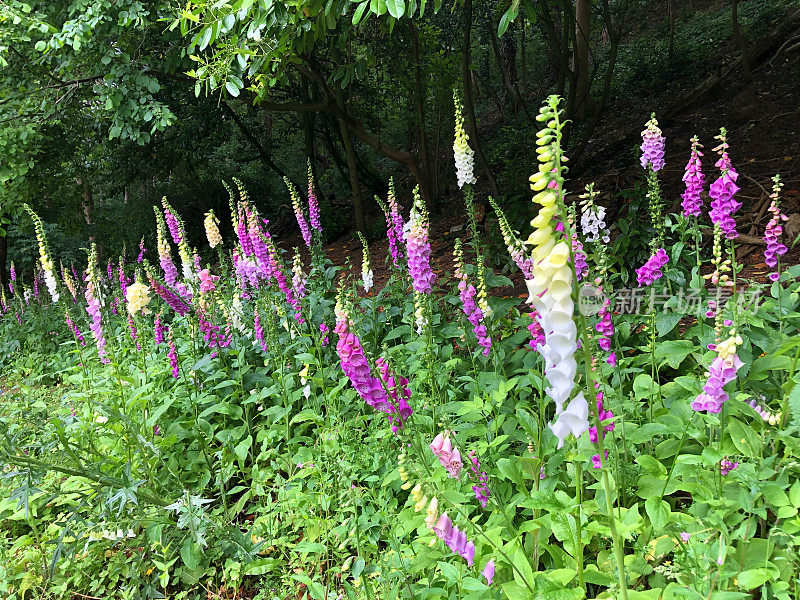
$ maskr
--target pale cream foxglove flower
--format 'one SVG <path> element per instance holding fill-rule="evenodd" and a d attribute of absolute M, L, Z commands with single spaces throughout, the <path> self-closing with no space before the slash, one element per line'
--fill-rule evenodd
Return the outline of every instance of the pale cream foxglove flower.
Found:
<path fill-rule="evenodd" d="M 205 214 L 204 227 L 209 245 L 212 249 L 222 243 L 222 238 L 218 228 L 219 221 L 214 214 L 212 209 Z"/>
<path fill-rule="evenodd" d="M 438 499 L 434 496 L 431 500 L 426 511 L 425 524 L 429 530 L 433 530 L 434 527 L 438 519 Z"/>
<path fill-rule="evenodd" d="M 570 248 L 562 233 L 556 232 L 554 219 L 558 210 L 558 197 L 555 189 L 553 152 L 546 147 L 537 151 L 540 163 L 537 172 L 530 178 L 532 190 L 537 192 L 533 200 L 541 205 L 537 215 L 531 222 L 533 229 L 526 243 L 530 247 L 533 260 L 533 278 L 525 281 L 529 291 L 528 303 L 533 305 L 539 316 L 539 322 L 544 332 L 545 342 L 537 347 L 544 359 L 544 373 L 549 385 L 545 391 L 555 404 L 556 421 L 549 426 L 558 439 L 558 448 L 562 447 L 568 434 L 578 437 L 589 428 L 588 415 L 588 405 L 581 392 L 570 401 L 575 385 L 577 362 L 574 355 L 577 349 L 577 328 L 574 321 L 574 302 L 572 296 L 573 269 L 570 265 Z"/>
<path fill-rule="evenodd" d="M 149 288 L 138 281 L 128 287 L 126 295 L 127 305 L 127 309 L 130 315 L 134 316 L 146 307 L 150 301 Z"/>

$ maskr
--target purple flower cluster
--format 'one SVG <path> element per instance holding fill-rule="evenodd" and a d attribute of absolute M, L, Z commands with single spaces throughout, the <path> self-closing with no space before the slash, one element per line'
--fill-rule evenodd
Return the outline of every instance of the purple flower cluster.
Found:
<path fill-rule="evenodd" d="M 669 257 L 664 249 L 658 249 L 647 261 L 644 265 L 636 270 L 638 286 L 642 287 L 650 285 L 657 280 L 661 278 L 663 274 L 660 270 L 669 262 Z"/>
<path fill-rule="evenodd" d="M 302 325 L 305 321 L 302 315 L 302 306 L 291 285 L 289 285 L 287 278 L 280 264 L 278 254 L 274 244 L 270 242 L 268 246 L 269 252 L 269 262 L 271 273 L 276 280 L 279 288 L 284 294 L 286 298 L 286 302 L 292 306 L 295 311 L 295 320 Z"/>
<path fill-rule="evenodd" d="M 701 158 L 703 154 L 701 151 L 702 146 L 696 137 L 692 137 L 692 146 L 690 159 L 687 165 L 683 179 L 685 183 L 685 190 L 682 196 L 682 203 L 683 215 L 687 217 L 693 216 L 700 217 L 703 202 L 701 196 L 704 184 L 705 177 L 702 171 L 702 163 Z"/>
<path fill-rule="evenodd" d="M 395 373 L 391 372 L 388 364 L 381 356 L 375 361 L 382 381 L 385 386 L 391 400 L 391 409 L 387 415 L 392 431 L 395 433 L 402 428 L 405 422 L 413 413 L 408 401 L 410 398 L 410 391 L 408 387 L 409 379 L 402 377 L 395 377 Z"/>
<path fill-rule="evenodd" d="M 199 313 L 199 328 L 203 335 L 204 340 L 210 348 L 219 348 L 227 346 L 226 337 L 221 331 L 220 326 L 215 325 L 208 320 L 204 314 Z"/>
<path fill-rule="evenodd" d="M 118 272 L 120 286 L 123 298 L 127 296 L 127 292 L 128 284 L 124 268 L 124 261 L 122 257 L 120 257 Z"/>
<path fill-rule="evenodd" d="M 490 352 L 492 341 L 483 322 L 484 315 L 476 302 L 477 291 L 474 286 L 466 283 L 466 276 L 465 274 L 459 283 L 460 296 L 462 303 L 462 308 L 469 321 L 473 326 L 473 331 L 476 336 L 478 344 L 484 348 L 483 355 L 488 356 Z"/>
<path fill-rule="evenodd" d="M 775 423 L 777 423 L 779 419 L 778 416 L 772 413 L 766 409 L 761 406 L 754 398 L 748 404 L 762 419 L 765 422 L 770 422 L 771 420 Z"/>
<path fill-rule="evenodd" d="M 234 268 L 241 290 L 245 291 L 248 285 L 254 288 L 258 288 L 259 284 L 259 277 L 262 273 L 257 263 L 252 258 L 246 257 L 240 257 L 238 250 L 233 253 Z"/>
<path fill-rule="evenodd" d="M 439 518 L 433 529 L 434 534 L 448 546 L 453 553 L 458 555 L 465 559 L 470 567 L 474 564 L 475 545 L 472 541 L 468 541 L 465 532 L 460 531 L 453 523 L 445 511 Z"/>
<path fill-rule="evenodd" d="M 777 266 L 779 257 L 783 255 L 787 252 L 787 247 L 779 241 L 783 232 L 781 222 L 788 219 L 780 210 L 776 199 L 773 199 L 769 209 L 772 216 L 766 227 L 764 238 L 767 245 L 764 251 L 765 262 L 769 267 L 773 269 Z M 769 275 L 771 281 L 778 281 L 780 273 L 774 272 Z"/>
<path fill-rule="evenodd" d="M 471 451 L 467 454 L 471 462 L 471 474 L 469 475 L 470 479 L 477 479 L 477 484 L 472 486 L 476 498 L 480 503 L 482 508 L 486 507 L 488 503 L 490 492 L 487 484 L 488 480 L 488 476 L 481 468 L 481 466 L 474 451 Z"/>
<path fill-rule="evenodd" d="M 259 277 L 265 277 L 268 281 L 274 276 L 273 267 L 270 258 L 270 252 L 269 243 L 271 239 L 271 235 L 259 224 L 257 214 L 246 207 L 247 223 L 247 237 L 249 241 L 249 247 L 253 251 L 249 254 L 255 257 L 257 262 L 257 269 L 253 272 Z M 247 257 L 247 252 L 243 245 L 242 249 Z M 257 287 L 257 283 L 252 287 Z"/>
<path fill-rule="evenodd" d="M 353 387 L 368 405 L 381 412 L 392 414 L 393 408 L 388 399 L 380 380 L 372 375 L 368 361 L 364 354 L 363 348 L 359 339 L 356 335 L 348 330 L 348 323 L 347 319 L 341 319 L 337 324 L 334 330 L 339 336 L 339 340 L 337 344 L 337 353 L 340 358 L 341 368 L 350 381 Z"/>
<path fill-rule="evenodd" d="M 534 260 L 526 255 L 523 250 L 523 246 L 521 244 L 509 249 L 510 254 L 517 267 L 518 267 L 523 274 L 524 279 L 529 280 L 534 278 L 533 270 L 534 264 Z"/>
<path fill-rule="evenodd" d="M 649 164 L 655 173 L 664 167 L 665 139 L 662 134 L 655 119 L 651 118 L 646 127 L 641 134 L 643 141 L 641 147 L 642 154 L 640 161 L 642 168 L 647 168 Z"/>
<path fill-rule="evenodd" d="M 85 342 L 83 336 L 81 332 L 71 319 L 69 313 L 65 312 L 66 323 L 78 341 L 82 345 L 80 346 L 85 346 Z"/>
<path fill-rule="evenodd" d="M 99 358 L 104 365 L 110 361 L 107 357 L 106 344 L 106 340 L 103 333 L 102 326 L 102 318 L 99 299 L 94 297 L 93 289 L 93 285 L 90 284 L 85 291 L 85 296 L 87 303 L 86 310 L 92 320 L 90 328 L 95 339 Z"/>
<path fill-rule="evenodd" d="M 399 246 L 399 240 L 395 228 L 393 224 L 391 215 L 389 212 L 385 212 L 385 217 L 387 228 L 387 234 L 389 251 L 392 257 L 393 263 L 395 267 L 399 267 L 399 262 L 402 255 L 402 252 Z"/>
<path fill-rule="evenodd" d="M 172 260 L 171 255 L 167 252 L 163 252 L 159 254 L 160 264 L 164 273 L 165 281 L 170 285 L 175 285 L 178 277 L 178 271 Z"/>
<path fill-rule="evenodd" d="M 140 250 L 139 254 L 137 258 L 137 264 L 141 263 L 143 261 L 144 257 L 144 256 L 147 252 L 147 250 L 144 244 L 144 237 L 143 237 L 140 242 L 139 246 Z"/>
<path fill-rule="evenodd" d="M 170 329 L 168 332 L 168 358 L 170 365 L 173 378 L 179 378 L 179 366 L 176 346 L 173 337 L 172 332 Z"/>
<path fill-rule="evenodd" d="M 260 321 L 260 314 L 255 310 L 254 323 L 254 328 L 256 340 L 258 341 L 262 349 L 262 351 L 266 353 L 268 347 L 266 342 L 264 336 L 263 328 Z"/>
<path fill-rule="evenodd" d="M 254 256 L 254 250 L 252 240 L 256 236 L 252 230 L 253 221 L 249 214 L 246 215 L 244 206 L 240 204 L 238 208 L 238 213 L 236 221 L 236 231 L 238 240 L 243 252 L 243 256 Z M 251 224 L 251 230 L 248 234 L 248 224 Z"/>
<path fill-rule="evenodd" d="M 114 271 L 113 267 L 112 260 L 109 258 L 107 262 L 107 277 L 109 282 L 112 282 L 114 278 Z"/>
<path fill-rule="evenodd" d="M 594 326 L 599 335 L 598 342 L 599 347 L 606 352 L 610 352 L 605 362 L 612 365 L 616 365 L 616 354 L 611 351 L 611 335 L 613 337 L 614 329 L 610 307 L 610 301 L 606 298 L 598 314 L 600 318 L 599 322 Z"/>
<path fill-rule="evenodd" d="M 401 243 L 403 239 L 403 233 L 405 225 L 394 192 L 393 183 L 390 179 L 390 192 L 388 196 L 388 214 L 386 215 L 387 221 L 387 234 L 389 239 L 389 243 L 394 265 L 399 268 L 399 261 L 403 255 L 401 247 Z"/>
<path fill-rule="evenodd" d="M 460 452 L 457 448 L 453 448 L 449 432 L 440 432 L 429 446 L 434 454 L 452 478 L 458 479 L 463 465 Z"/>
<path fill-rule="evenodd" d="M 162 203 L 164 206 L 164 214 L 166 223 L 172 238 L 175 244 L 178 245 L 182 242 L 182 238 L 180 226 L 177 219 L 164 199 Z"/>
<path fill-rule="evenodd" d="M 128 318 L 128 322 L 131 339 L 135 342 L 137 351 L 141 351 L 141 346 L 138 340 L 137 332 L 134 321 L 133 317 L 129 315 Z"/>
<path fill-rule="evenodd" d="M 295 293 L 298 298 L 304 298 L 307 292 L 306 285 L 306 280 L 301 273 L 294 273 L 292 279 L 292 286 Z"/>
<path fill-rule="evenodd" d="M 615 426 L 613 422 L 603 425 L 603 422 L 614 418 L 613 412 L 604 409 L 603 402 L 603 393 L 598 391 L 596 398 L 599 421 L 602 427 L 601 435 L 605 439 L 605 433 L 614 430 Z M 588 430 L 590 442 L 597 444 L 599 440 L 598 435 L 598 429 L 595 425 Z M 602 465 L 599 453 L 591 457 L 593 468 L 600 469 Z M 607 450 L 604 456 L 607 457 Z"/>
<path fill-rule="evenodd" d="M 727 457 L 720 460 L 720 471 L 721 475 L 726 476 L 733 470 L 739 466 L 739 462 L 733 462 L 727 459 Z"/>
<path fill-rule="evenodd" d="M 406 249 L 409 273 L 412 279 L 413 290 L 421 294 L 430 294 L 432 290 L 432 284 L 436 277 L 430 266 L 430 256 L 431 248 L 428 238 L 428 224 L 421 219 L 411 219 L 409 229 L 406 235 Z"/>
<path fill-rule="evenodd" d="M 320 232 L 322 232 L 320 216 L 320 208 L 318 200 L 314 192 L 313 181 L 313 177 L 311 171 L 310 165 L 309 163 L 308 192 L 308 204 L 310 225 L 314 229 Z"/>
<path fill-rule="evenodd" d="M 718 355 L 711 363 L 707 380 L 703 387 L 703 391 L 696 397 L 691 406 L 694 411 L 706 411 L 710 413 L 721 413 L 722 405 L 729 397 L 724 390 L 724 386 L 735 379 L 737 372 L 743 363 L 735 353 L 726 360 Z"/>
<path fill-rule="evenodd" d="M 588 275 L 589 270 L 586 258 L 587 258 L 582 244 L 578 238 L 577 233 L 572 233 L 572 250 L 574 259 L 574 263 L 577 281 L 580 281 L 584 276 Z"/>
<path fill-rule="evenodd" d="M 307 221 L 306 220 L 303 209 L 299 202 L 299 197 L 293 203 L 294 212 L 304 241 L 307 246 L 311 248 L 311 232 Z"/>
<path fill-rule="evenodd" d="M 324 337 L 323 337 L 321 345 L 323 347 L 327 346 L 330 340 L 328 334 L 330 330 L 328 326 L 324 322 L 320 324 L 320 331 Z"/>
<path fill-rule="evenodd" d="M 154 341 L 156 345 L 160 345 L 164 340 L 164 335 L 166 328 L 163 324 L 161 319 L 162 317 L 161 313 L 157 313 L 154 324 Z"/>
<path fill-rule="evenodd" d="M 736 185 L 738 174 L 734 168 L 727 152 L 727 143 L 723 141 L 720 147 L 721 151 L 721 157 L 715 164 L 720 170 L 722 175 L 710 185 L 709 194 L 712 200 L 709 215 L 714 224 L 719 224 L 727 240 L 737 238 L 736 224 L 732 215 L 742 206 L 733 198 L 740 188 Z"/>
<path fill-rule="evenodd" d="M 147 274 L 151 289 L 160 297 L 177 313 L 182 316 L 189 312 L 189 306 L 181 297 L 176 294 L 168 287 L 160 282 L 152 273 L 148 272 Z"/>
<path fill-rule="evenodd" d="M 543 346 L 546 342 L 545 333 L 540 321 L 537 310 L 534 310 L 528 314 L 532 322 L 527 326 L 532 339 L 529 341 L 528 346 L 535 351 L 539 346 Z"/>

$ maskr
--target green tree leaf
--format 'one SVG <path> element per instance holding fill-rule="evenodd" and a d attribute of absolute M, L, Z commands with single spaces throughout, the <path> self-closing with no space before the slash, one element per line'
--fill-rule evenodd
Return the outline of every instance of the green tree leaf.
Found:
<path fill-rule="evenodd" d="M 404 15 L 405 11 L 405 4 L 404 0 L 386 0 L 386 4 L 389 14 L 396 19 L 400 18 Z"/>

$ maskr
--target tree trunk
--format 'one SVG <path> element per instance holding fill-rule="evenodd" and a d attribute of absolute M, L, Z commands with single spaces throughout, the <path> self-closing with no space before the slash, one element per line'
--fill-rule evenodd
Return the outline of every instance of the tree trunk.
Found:
<path fill-rule="evenodd" d="M 591 137 L 601 118 L 608 100 L 611 84 L 613 72 L 616 64 L 619 44 L 619 35 L 618 34 L 611 34 L 608 64 L 603 81 L 603 86 L 600 100 L 588 125 L 583 133 L 583 137 L 575 149 L 572 154 L 572 158 L 576 160 L 582 155 L 586 148 Z M 612 30 L 609 26 L 609 32 Z"/>
<path fill-rule="evenodd" d="M 4 234 L 0 236 L 0 286 L 3 290 L 7 290 L 8 280 L 7 266 L 8 242 L 8 231 L 7 228 Z"/>
<path fill-rule="evenodd" d="M 558 4 L 552 7 L 544 0 L 538 0 L 536 13 L 543 29 L 548 48 L 548 60 L 553 76 L 556 80 L 556 93 L 560 96 L 564 96 L 564 90 L 567 80 L 571 80 L 573 74 L 569 64 L 569 37 L 566 33 L 568 29 L 566 22 L 568 18 L 565 11 Z"/>
<path fill-rule="evenodd" d="M 319 179 L 317 161 L 315 138 L 315 129 L 316 113 L 309 112 L 302 113 L 303 119 L 303 123 L 305 150 L 306 156 L 310 164 L 312 174 L 315 184 L 315 193 L 320 203 L 324 198 L 323 193 L 318 186 Z M 302 90 L 304 102 L 310 102 L 309 86 L 309 82 L 307 78 L 303 77 Z"/>
<path fill-rule="evenodd" d="M 746 44 L 741 32 L 738 20 L 738 0 L 732 0 L 731 7 L 731 12 L 733 36 L 735 41 L 739 48 L 741 53 L 742 73 L 742 79 L 743 83 L 749 83 L 751 79 L 751 69 L 750 60 Z"/>
<path fill-rule="evenodd" d="M 297 112 L 316 111 L 324 111 L 333 115 L 340 121 L 344 121 L 352 135 L 384 156 L 401 164 L 406 167 L 420 186 L 421 194 L 427 206 L 430 202 L 430 191 L 415 158 L 408 152 L 394 148 L 366 130 L 360 121 L 347 112 L 344 105 L 340 105 L 320 102 L 304 103 L 297 103 L 293 102 L 279 103 L 264 101 L 260 105 L 268 110 Z M 335 89 L 329 88 L 331 96 L 335 97 L 337 93 Z M 316 80 L 324 84 L 324 79 L 317 78 Z M 341 90 L 337 94 L 341 95 Z"/>
<path fill-rule="evenodd" d="M 338 117 L 342 136 L 342 140 L 346 155 L 352 196 L 355 220 L 357 230 L 366 235 L 363 205 L 359 184 L 356 155 L 351 136 L 349 127 L 344 118 Z M 336 88 L 336 93 L 338 106 L 342 112 L 346 112 L 344 102 L 343 95 L 340 88 Z"/>
<path fill-rule="evenodd" d="M 515 114 L 519 108 L 519 102 L 514 85 L 512 74 L 510 71 L 509 65 L 503 54 L 494 24 L 490 19 L 488 25 L 492 49 L 496 61 L 503 81 L 507 102 L 511 102 Z"/>
<path fill-rule="evenodd" d="M 248 141 L 255 147 L 264 163 L 278 175 L 281 179 L 285 178 L 289 179 L 294 187 L 302 198 L 305 198 L 306 194 L 304 190 L 305 186 L 300 186 L 297 181 L 293 180 L 283 169 L 274 162 L 268 150 L 258 139 L 246 125 L 235 111 L 228 103 L 223 101 L 221 104 L 222 108 L 226 111 Z"/>
<path fill-rule="evenodd" d="M 675 0 L 667 0 L 667 4 L 669 24 L 669 39 L 668 60 L 668 64 L 671 69 L 674 64 L 674 41 L 675 33 L 676 11 Z"/>
<path fill-rule="evenodd" d="M 472 9 L 472 0 L 464 0 L 463 44 L 462 49 L 462 78 L 464 98 L 464 107 L 466 115 L 466 122 L 474 151 L 479 163 L 487 178 L 491 192 L 496 197 L 500 196 L 497 183 L 485 157 L 479 140 L 472 93 L 471 72 L 471 45 Z"/>
<path fill-rule="evenodd" d="M 526 20 L 524 16 L 521 21 L 520 34 L 520 47 L 521 65 L 519 71 L 519 79 L 521 91 L 523 98 L 523 102 L 527 102 L 527 64 L 526 41 L 526 31 L 525 26 Z"/>
<path fill-rule="evenodd" d="M 420 167 L 423 177 L 426 181 L 429 188 L 432 188 L 431 162 L 429 153 L 425 111 L 426 100 L 425 89 L 422 82 L 422 74 L 418 35 L 413 20 L 409 20 L 409 26 L 412 44 L 412 54 L 414 77 L 414 96 L 419 144 Z M 428 207 L 430 212 L 436 212 L 436 189 L 431 189 L 431 203 Z"/>
<path fill-rule="evenodd" d="M 575 10 L 575 37 L 573 66 L 575 73 L 575 115 L 580 118 L 585 117 L 588 112 L 590 102 L 589 95 L 589 49 L 591 18 L 591 0 L 577 0 Z"/>
<path fill-rule="evenodd" d="M 77 184 L 83 187 L 82 200 L 82 207 L 85 221 L 90 231 L 89 239 L 91 242 L 95 242 L 95 236 L 92 231 L 94 204 L 94 200 L 92 192 L 84 176 L 79 176 L 77 179 Z"/>
<path fill-rule="evenodd" d="M 484 80 L 478 71 L 473 71 L 472 74 L 476 82 L 485 90 L 487 95 L 491 98 L 494 104 L 500 113 L 504 122 L 507 118 L 506 108 L 501 99 L 487 81 Z"/>
<path fill-rule="evenodd" d="M 330 115 L 324 114 L 321 121 L 323 136 L 323 141 L 327 147 L 328 153 L 331 159 L 339 172 L 342 180 L 349 183 L 349 176 L 347 172 L 347 167 L 345 162 L 342 158 L 334 142 L 333 134 L 331 130 L 334 117 Z M 338 120 L 335 121 L 338 125 Z M 339 132 L 342 130 L 339 127 Z"/>

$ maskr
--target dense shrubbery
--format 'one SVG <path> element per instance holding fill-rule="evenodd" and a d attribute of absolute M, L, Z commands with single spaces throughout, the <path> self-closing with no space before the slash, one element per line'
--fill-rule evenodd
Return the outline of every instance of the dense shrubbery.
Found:
<path fill-rule="evenodd" d="M 538 210 L 529 239 L 522 243 L 498 207 L 499 222 L 513 261 L 525 274 L 535 312 L 521 311 L 517 299 L 493 297 L 488 290 L 510 283 L 484 267 L 490 249 L 482 239 L 473 212 L 472 151 L 457 126 L 456 163 L 469 217 L 468 236 L 456 242 L 456 277 L 436 276 L 431 269 L 426 208 L 417 195 L 407 220 L 391 191 L 386 208 L 390 279 L 382 289 L 373 288 L 366 239 L 360 282 L 321 253 L 319 213 L 310 183 L 308 213 L 296 197 L 295 210 L 309 247 L 310 263 L 283 256 L 241 186 L 230 194 L 235 240 L 221 240 L 213 213 L 203 223 L 217 263 L 202 265 L 180 219 L 166 201 L 157 210 L 157 248 L 100 265 L 93 245 L 85 277 L 54 262 L 41 221 L 31 212 L 38 236 L 41 267 L 31 287 L 18 278 L 4 294 L 0 354 L 4 370 L 0 447 L 5 497 L 0 503 L 0 590 L 8 598 L 89 596 L 107 598 L 255 597 L 260 598 L 627 598 L 795 598 L 798 584 L 800 388 L 795 387 L 800 350 L 797 266 L 781 269 L 779 182 L 776 178 L 767 262 L 777 273 L 769 286 L 741 280 L 735 257 L 736 174 L 721 133 L 719 169 L 709 188 L 695 167 L 687 169 L 684 214 L 664 216 L 658 174 L 663 162 L 663 138 L 654 119 L 645 129 L 642 162 L 653 223 L 649 259 L 635 271 L 621 262 L 629 231 L 609 233 L 593 187 L 568 207 L 557 98 L 540 111 L 539 170 L 530 178 Z M 711 256 L 700 253 L 697 199 L 709 189 L 715 242 Z"/>

